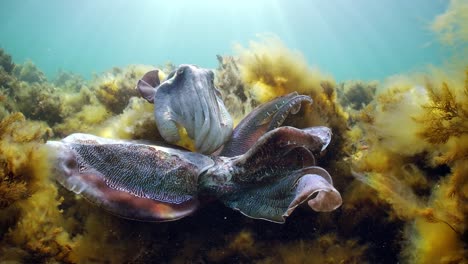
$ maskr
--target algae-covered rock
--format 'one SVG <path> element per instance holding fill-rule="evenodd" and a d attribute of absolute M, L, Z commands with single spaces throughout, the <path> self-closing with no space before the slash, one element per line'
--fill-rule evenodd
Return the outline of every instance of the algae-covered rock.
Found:
<path fill-rule="evenodd" d="M 37 67 L 31 60 L 27 60 L 25 63 L 16 65 L 13 72 L 14 76 L 18 78 L 18 80 L 24 81 L 30 83 L 43 83 L 47 81 L 47 79 L 44 73 L 39 69 Z"/>
<path fill-rule="evenodd" d="M 28 83 L 23 81 L 18 83 L 11 92 L 11 97 L 16 107 L 16 110 L 22 112 L 27 118 L 35 120 L 42 120 L 47 122 L 51 126 L 62 121 L 61 112 L 61 107 L 62 101 L 60 93 L 58 89 L 48 83 L 39 83 L 41 82 Z"/>
<path fill-rule="evenodd" d="M 252 111 L 255 106 L 259 103 L 253 99 L 251 93 L 245 87 L 245 85 L 241 78 L 239 66 L 238 67 L 239 62 L 238 58 L 231 56 L 223 56 L 217 55 L 219 66 L 216 71 L 216 76 L 215 83 L 221 92 L 222 98 L 228 110 L 231 114 L 235 124 L 236 124 L 245 116 Z"/>
<path fill-rule="evenodd" d="M 15 65 L 12 60 L 12 57 L 8 54 L 2 49 L 0 47 L 0 66 L 6 73 L 11 74 L 15 66 Z"/>
<path fill-rule="evenodd" d="M 375 82 L 351 81 L 341 82 L 337 87 L 337 91 L 338 99 L 340 103 L 343 107 L 348 107 L 355 110 L 360 110 L 371 102 L 374 97 L 377 88 L 378 82 L 374 81 Z"/>
<path fill-rule="evenodd" d="M 58 72 L 52 81 L 52 82 L 56 87 L 60 87 L 61 92 L 62 91 L 66 91 L 68 93 L 75 92 L 79 92 L 81 89 L 86 87 L 87 83 L 85 79 L 80 75 L 70 72 L 62 70 L 59 70 Z"/>

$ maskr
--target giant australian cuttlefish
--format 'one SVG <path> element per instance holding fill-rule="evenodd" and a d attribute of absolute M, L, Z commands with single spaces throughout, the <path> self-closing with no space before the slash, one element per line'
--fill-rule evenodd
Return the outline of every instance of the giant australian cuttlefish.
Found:
<path fill-rule="evenodd" d="M 313 103 L 310 97 L 293 93 L 275 99 L 259 106 L 249 114 L 233 129 L 233 122 L 214 83 L 214 75 L 212 71 L 192 65 L 181 65 L 161 83 L 156 70 L 146 73 L 138 83 L 137 88 L 144 98 L 155 105 L 155 119 L 160 134 L 166 142 L 162 144 L 101 138 L 90 134 L 73 134 L 59 141 L 50 141 L 46 144 L 54 150 L 53 162 L 54 175 L 61 185 L 114 214 L 125 218 L 146 221 L 168 221 L 180 219 L 194 212 L 204 200 L 218 199 L 228 206 L 251 218 L 283 223 L 296 207 L 305 201 L 315 211 L 332 211 L 342 204 L 341 194 L 333 187 L 332 179 L 327 171 L 315 165 L 315 156 L 326 148 L 330 141 L 332 134 L 330 129 L 324 126 L 301 129 L 282 125 L 288 115 L 298 113 L 302 103 Z M 193 140 L 196 152 L 189 151 L 173 145 L 180 140 L 182 127 L 188 136 Z"/>

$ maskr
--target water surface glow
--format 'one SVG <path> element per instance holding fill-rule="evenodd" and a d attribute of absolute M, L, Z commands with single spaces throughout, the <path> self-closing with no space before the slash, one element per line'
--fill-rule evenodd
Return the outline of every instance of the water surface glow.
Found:
<path fill-rule="evenodd" d="M 220 1 L 208 0 L 190 1 L 186 0 L 164 1 L 143 0 L 139 1 L 103 0 L 62 1 L 58 0 L 41 1 L 29 0 L 20 1 L 6 0 L 0 4 L 0 45 L 20 63 L 29 58 L 51 77 L 58 69 L 70 70 L 88 77 L 94 72 L 98 73 L 115 66 L 124 66 L 130 64 L 163 64 L 170 61 L 176 64 L 191 63 L 206 67 L 217 67 L 216 54 L 233 54 L 233 44 L 248 45 L 249 40 L 255 40 L 257 34 L 268 33 L 276 35 L 290 48 L 302 52 L 309 63 L 332 75 L 338 80 L 355 79 L 381 79 L 392 74 L 416 70 L 429 64 L 440 64 L 447 51 L 440 47 L 429 28 L 430 22 L 446 9 L 447 1 L 398 1 L 346 0 L 326 1 L 294 0 L 286 1 L 256 0 Z"/>

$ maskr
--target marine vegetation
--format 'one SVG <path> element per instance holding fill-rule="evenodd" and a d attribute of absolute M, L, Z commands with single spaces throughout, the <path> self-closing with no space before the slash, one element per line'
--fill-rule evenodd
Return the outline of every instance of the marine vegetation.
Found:
<path fill-rule="evenodd" d="M 6 53 L 5 52 L 3 49 L 0 49 L 0 66 L 6 73 L 11 74 L 15 66 L 10 55 Z"/>
<path fill-rule="evenodd" d="M 259 103 L 252 98 L 249 92 L 245 89 L 244 84 L 240 75 L 240 70 L 238 65 L 239 61 L 239 57 L 217 55 L 219 65 L 215 75 L 215 84 L 219 89 L 224 102 L 232 116 L 234 124 L 236 124 L 254 108 Z"/>
<path fill-rule="evenodd" d="M 354 154 L 355 175 L 358 179 L 372 187 L 381 200 L 371 202 L 379 204 L 384 201 L 390 205 L 392 209 L 389 214 L 393 222 L 398 219 L 405 220 L 404 237 L 408 246 L 400 255 L 414 263 L 463 263 L 468 253 L 464 244 L 468 212 L 466 202 L 468 197 L 466 171 L 468 145 L 466 143 L 468 114 L 467 116 L 468 88 L 467 83 L 454 83 L 452 87 L 442 81 L 438 87 L 434 85 L 435 80 L 426 80 L 426 86 L 410 85 L 407 80 L 400 79 L 377 96 L 376 101 L 365 110 L 359 128 L 367 146 Z M 396 128 L 397 124 L 405 129 Z"/>
<path fill-rule="evenodd" d="M 372 101 L 375 96 L 376 89 L 379 83 L 375 81 L 371 82 L 355 81 L 348 81 L 339 84 L 340 88 L 337 88 L 338 98 L 340 105 L 347 106 L 346 112 L 356 112 L 352 110 L 360 110 L 366 106 Z"/>
<path fill-rule="evenodd" d="M 432 30 L 437 33 L 437 37 L 440 39 L 443 44 L 450 45 L 456 44 L 457 45 L 465 45 L 468 40 L 468 27 L 466 23 L 468 19 L 467 15 L 468 11 L 468 5 L 466 1 L 460 0 L 451 0 L 447 9 L 447 11 L 437 16 L 431 25 Z"/>

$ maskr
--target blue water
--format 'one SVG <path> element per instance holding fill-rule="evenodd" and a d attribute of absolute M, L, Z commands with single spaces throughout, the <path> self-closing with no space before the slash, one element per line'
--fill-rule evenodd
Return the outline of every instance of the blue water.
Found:
<path fill-rule="evenodd" d="M 422 69 L 429 64 L 439 65 L 449 54 L 436 40 L 429 27 L 435 16 L 446 11 L 447 1 L 405 0 L 336 0 L 332 1 L 316 0 L 247 0 L 225 1 L 209 0 L 187 1 L 179 0 L 158 1 L 84 0 L 76 1 L 54 0 L 43 1 L 35 0 L 1 0 L 0 5 L 0 44 L 19 64 L 29 58 L 50 77 L 60 69 L 76 72 L 87 77 L 116 66 L 125 66 L 129 64 L 147 64 L 160 65 L 170 61 L 176 64 L 191 63 L 213 68 L 217 66 L 216 54 L 234 54 L 233 45 L 237 43 L 247 47 L 249 40 L 257 40 L 258 33 L 271 33 L 276 35 L 290 48 L 302 52 L 311 66 L 315 66 L 339 80 L 356 79 L 381 79 L 389 75 Z"/>

